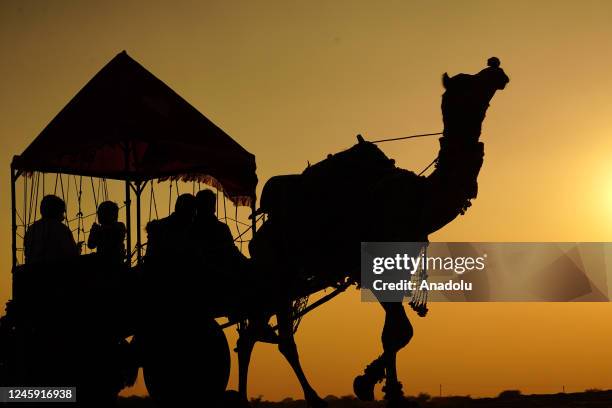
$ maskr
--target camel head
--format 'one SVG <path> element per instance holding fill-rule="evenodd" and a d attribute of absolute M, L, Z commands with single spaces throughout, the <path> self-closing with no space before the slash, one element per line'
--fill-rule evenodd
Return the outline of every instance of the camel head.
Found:
<path fill-rule="evenodd" d="M 444 135 L 451 140 L 477 141 L 480 135 L 481 127 L 490 101 L 497 90 L 504 89 L 509 79 L 500 65 L 500 60 L 494 56 L 488 59 L 488 67 L 474 75 L 466 74 L 459 74 L 450 78 L 446 72 L 443 76 L 443 83 L 445 90 L 442 99 L 442 110 L 444 125 Z"/>

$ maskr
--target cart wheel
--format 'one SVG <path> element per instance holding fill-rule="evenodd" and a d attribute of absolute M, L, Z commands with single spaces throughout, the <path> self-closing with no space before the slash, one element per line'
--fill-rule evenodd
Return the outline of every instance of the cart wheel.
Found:
<path fill-rule="evenodd" d="M 208 406 L 222 398 L 229 379 L 230 367 L 230 353 L 228 344 L 224 333 L 214 319 L 208 318 L 196 324 L 192 321 L 189 327 L 183 326 L 174 330 L 162 327 L 158 330 L 150 331 L 140 338 L 143 356 L 143 371 L 145 383 L 150 396 L 158 403 L 163 406 L 178 406 L 180 402 L 190 403 L 193 407 L 193 401 L 202 401 L 203 406 Z"/>

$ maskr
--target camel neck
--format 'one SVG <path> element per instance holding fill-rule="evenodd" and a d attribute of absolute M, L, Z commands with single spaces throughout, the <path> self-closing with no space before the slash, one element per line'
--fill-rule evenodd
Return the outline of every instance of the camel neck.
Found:
<path fill-rule="evenodd" d="M 478 137 L 466 138 L 453 137 L 445 135 L 439 139 L 440 147 L 437 159 L 436 169 L 430 177 L 444 177 L 460 184 L 475 182 L 479 171 L 483 161 L 484 151 L 484 144 L 478 141 Z"/>
<path fill-rule="evenodd" d="M 471 205 L 469 200 L 476 198 L 478 189 L 477 178 L 483 162 L 484 152 L 484 144 L 474 139 L 470 140 L 445 137 L 440 138 L 440 149 L 435 170 L 426 179 L 428 195 L 427 200 L 429 204 L 424 214 L 424 227 L 426 235 L 436 231 L 461 214 Z"/>

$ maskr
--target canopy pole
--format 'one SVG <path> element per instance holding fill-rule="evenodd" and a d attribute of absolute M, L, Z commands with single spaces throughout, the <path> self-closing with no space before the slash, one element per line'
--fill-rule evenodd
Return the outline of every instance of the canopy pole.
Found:
<path fill-rule="evenodd" d="M 130 144 L 129 140 L 125 140 L 125 152 L 124 150 L 125 157 L 125 198 L 126 220 L 126 265 L 131 266 L 132 251 L 131 240 L 131 198 L 130 193 L 131 181 L 129 180 L 130 160 Z"/>
<path fill-rule="evenodd" d="M 126 262 L 129 267 L 131 264 L 132 247 L 131 246 L 131 207 L 130 186 L 131 182 L 127 179 L 125 182 L 125 198 L 126 220 Z"/>
<path fill-rule="evenodd" d="M 136 207 L 136 241 L 137 259 L 137 263 L 140 265 L 142 262 L 142 252 L 141 229 L 141 194 L 146 184 L 146 182 L 143 184 L 139 181 L 135 183 Z"/>
<path fill-rule="evenodd" d="M 17 265 L 17 232 L 16 209 L 16 186 L 15 186 L 18 175 L 11 164 L 11 218 L 12 250 L 12 270 L 11 268 L 12 276 L 12 299 L 15 300 L 15 284 L 14 275 L 15 269 Z"/>

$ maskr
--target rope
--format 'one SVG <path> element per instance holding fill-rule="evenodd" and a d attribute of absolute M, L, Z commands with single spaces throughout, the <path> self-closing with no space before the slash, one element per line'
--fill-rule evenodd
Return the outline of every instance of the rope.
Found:
<path fill-rule="evenodd" d="M 77 205 L 78 209 L 77 216 L 77 243 L 81 242 L 80 241 L 81 231 L 85 233 L 83 225 L 82 200 L 81 202 L 82 194 L 82 176 L 80 176 L 78 189 L 77 187 L 76 176 L 74 176 L 75 191 L 77 195 Z"/>
<path fill-rule="evenodd" d="M 149 207 L 149 217 L 148 221 L 150 222 L 152 217 L 152 208 L 154 208 L 155 212 L 156 219 L 159 219 L 159 217 L 157 209 L 156 200 L 154 192 L 154 183 L 152 180 L 150 184 L 151 188 Z"/>
<path fill-rule="evenodd" d="M 249 226 L 249 228 L 242 232 L 239 236 L 234 239 L 234 242 L 236 242 L 244 235 L 248 232 L 251 231 L 252 227 L 253 226 Z M 265 214 L 262 214 L 256 221 L 256 222 L 260 222 L 261 220 L 265 218 Z"/>
<path fill-rule="evenodd" d="M 98 206 L 98 199 L 96 193 L 93 177 L 90 177 L 91 185 L 92 189 L 92 193 L 94 200 L 95 207 L 97 210 Z"/>
<path fill-rule="evenodd" d="M 420 134 L 408 136 L 393 138 L 383 139 L 370 142 L 373 144 L 380 143 L 392 141 L 402 140 L 414 138 L 426 137 L 431 136 L 441 135 L 444 133 L 442 132 L 435 132 L 437 133 L 432 133 Z"/>
<path fill-rule="evenodd" d="M 432 166 L 436 163 L 437 163 L 438 159 L 439 158 L 435 158 L 432 162 L 419 173 L 418 176 L 420 176 L 424 173 Z"/>
<path fill-rule="evenodd" d="M 24 218 L 22 218 L 21 214 L 19 212 L 16 207 L 16 209 L 15 213 L 21 223 L 21 224 L 18 225 L 18 227 L 25 227 L 26 225 Z"/>
<path fill-rule="evenodd" d="M 34 205 L 34 220 L 36 220 L 37 216 L 39 197 L 40 173 L 37 173 L 36 191 L 35 196 L 36 194 L 36 205 Z M 42 173 L 43 179 L 43 198 L 44 196 L 44 173 Z"/>
<path fill-rule="evenodd" d="M 97 215 L 97 213 L 95 210 L 94 212 L 86 215 L 78 215 L 75 217 L 66 221 L 69 223 L 79 220 L 84 220 Z M 121 206 L 120 208 L 122 208 Z"/>
<path fill-rule="evenodd" d="M 171 209 L 172 195 L 172 182 L 170 182 L 169 185 L 169 193 L 168 210 L 168 217 L 171 213 Z"/>
<path fill-rule="evenodd" d="M 32 182 L 30 186 L 30 194 L 28 210 L 26 218 L 27 220 L 27 225 L 28 227 L 31 223 L 32 219 L 32 212 L 34 197 L 34 193 L 36 189 L 35 185 L 37 184 L 37 172 L 32 179 Z M 26 189 L 27 191 L 27 186 Z"/>
<path fill-rule="evenodd" d="M 407 136 L 394 138 L 382 139 L 370 142 L 375 144 L 380 143 L 392 141 L 404 140 L 408 139 L 424 137 L 441 135 L 444 133 L 442 132 L 435 132 L 437 133 L 433 133 L 419 134 Z M 418 172 L 418 176 L 420 176 L 424 173 L 432 166 L 436 163 L 438 159 L 436 158 L 426 167 L 419 173 Z"/>
<path fill-rule="evenodd" d="M 99 200 L 102 201 L 104 200 L 105 202 L 105 199 L 103 199 L 104 194 L 102 182 L 101 180 L 98 180 L 97 195 L 98 198 L 99 196 Z"/>
<path fill-rule="evenodd" d="M 84 219 L 83 220 L 97 215 L 97 211 L 95 209 L 94 212 L 87 214 L 82 215 L 80 218 Z M 126 205 L 124 204 L 120 205 L 122 206 L 118 206 L 118 208 L 119 210 L 124 209 Z M 67 221 L 72 222 L 73 222 L 79 218 L 78 216 Z M 76 229 L 73 230 L 76 231 Z"/>
<path fill-rule="evenodd" d="M 235 225 L 239 239 L 238 241 L 240 246 L 240 250 L 242 253 L 243 247 L 243 241 L 240 237 L 242 236 L 242 233 L 239 226 L 238 217 L 238 205 L 235 205 L 235 220 L 234 218 Z"/>
<path fill-rule="evenodd" d="M 223 205 L 224 215 L 223 219 L 226 225 L 227 225 L 227 218 L 228 220 L 227 214 L 226 201 L 226 197 L 223 193 Z M 219 195 L 218 193 L 217 196 Z"/>
<path fill-rule="evenodd" d="M 241 225 L 247 227 L 251 227 L 251 225 L 250 223 L 246 223 L 244 222 L 231 217 L 227 217 L 227 220 L 239 223 Z"/>
<path fill-rule="evenodd" d="M 107 182 L 106 178 L 104 178 L 100 181 L 103 183 L 104 196 L 104 200 L 107 201 L 109 200 L 108 195 L 108 191 Z"/>
<path fill-rule="evenodd" d="M 61 174 L 58 174 L 60 183 L 61 192 L 62 196 L 62 200 L 64 201 L 66 209 L 66 213 L 68 213 L 67 208 L 67 204 L 66 199 L 64 193 L 63 178 Z"/>

